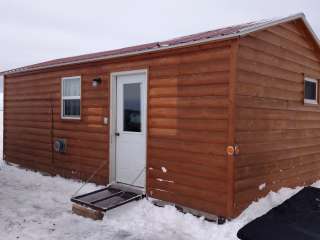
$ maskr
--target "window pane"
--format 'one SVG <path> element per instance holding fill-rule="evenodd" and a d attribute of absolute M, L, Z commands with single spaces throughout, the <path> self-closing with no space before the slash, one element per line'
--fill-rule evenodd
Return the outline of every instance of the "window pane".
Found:
<path fill-rule="evenodd" d="M 74 78 L 63 79 L 63 96 L 80 96 L 80 78 L 78 77 Z"/>
<path fill-rule="evenodd" d="M 314 82 L 309 81 L 305 81 L 305 99 L 312 100 L 316 100 L 316 83 Z"/>
<path fill-rule="evenodd" d="M 123 128 L 124 131 L 139 132 L 141 132 L 141 110 L 140 83 L 135 83 L 131 84 L 124 84 L 123 87 L 124 117 L 123 116 L 124 121 Z"/>
<path fill-rule="evenodd" d="M 64 116 L 77 117 L 81 116 L 80 115 L 80 100 L 78 99 L 74 99 L 76 100 L 63 100 L 64 107 L 63 105 L 64 112 Z"/>

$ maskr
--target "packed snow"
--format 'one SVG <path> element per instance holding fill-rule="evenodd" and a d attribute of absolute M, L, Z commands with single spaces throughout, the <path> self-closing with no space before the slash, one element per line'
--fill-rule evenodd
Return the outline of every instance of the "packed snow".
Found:
<path fill-rule="evenodd" d="M 261 191 L 266 188 L 266 183 L 262 183 L 264 184 L 259 185 L 259 187 L 258 187 L 260 191 Z"/>
<path fill-rule="evenodd" d="M 131 203 L 115 209 L 109 212 L 102 221 L 95 221 L 78 216 L 72 213 L 70 199 L 73 193 L 80 187 L 82 183 L 57 177 L 44 176 L 39 173 L 26 170 L 0 162 L 0 239 L 13 240 L 13 239 L 34 240 L 44 239 L 57 240 L 67 239 L 72 240 L 104 240 L 109 239 L 116 240 L 120 239 L 133 240 L 143 239 L 162 240 L 172 239 L 177 240 L 199 239 L 210 240 L 226 240 L 237 239 L 236 234 L 238 230 L 247 223 L 265 213 L 296 193 L 302 188 L 291 189 L 285 188 L 276 193 L 272 192 L 268 196 L 253 203 L 237 218 L 223 225 L 219 225 L 191 215 L 181 213 L 171 206 L 160 208 L 153 205 L 146 199 Z M 83 190 L 89 191 L 99 187 L 89 183 Z M 320 181 L 314 185 L 320 187 Z"/>

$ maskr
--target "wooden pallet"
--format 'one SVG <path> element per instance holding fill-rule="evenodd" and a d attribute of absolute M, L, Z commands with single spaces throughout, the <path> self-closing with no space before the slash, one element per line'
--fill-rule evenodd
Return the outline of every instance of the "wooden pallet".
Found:
<path fill-rule="evenodd" d="M 113 186 L 109 186 L 95 191 L 84 194 L 71 198 L 71 200 L 74 204 L 72 210 L 76 214 L 96 220 L 99 220 L 103 218 L 105 212 L 115 208 L 123 205 L 132 201 L 142 199 L 145 195 L 141 192 L 121 188 Z"/>
<path fill-rule="evenodd" d="M 95 220 L 102 220 L 104 216 L 104 212 L 102 211 L 95 210 L 75 203 L 72 206 L 72 212 L 78 215 L 83 217 L 88 218 Z"/>

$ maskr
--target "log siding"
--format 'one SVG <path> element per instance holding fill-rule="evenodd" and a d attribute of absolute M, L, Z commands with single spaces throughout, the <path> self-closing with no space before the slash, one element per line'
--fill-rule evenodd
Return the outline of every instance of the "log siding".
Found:
<path fill-rule="evenodd" d="M 246 37 L 241 39 L 239 44 L 237 89 L 236 90 L 236 142 L 240 144 L 241 154 L 236 157 L 235 192 L 235 216 L 239 213 L 254 200 L 265 195 L 270 191 L 275 191 L 282 187 L 294 187 L 298 185 L 307 185 L 320 178 L 320 158 L 317 154 L 320 143 L 319 133 L 320 129 L 320 105 L 312 106 L 304 104 L 304 75 L 320 80 L 320 59 L 309 33 L 305 32 L 305 27 L 298 21 L 275 26 L 262 31 L 253 33 Z M 259 189 L 260 184 L 266 184 L 265 189 Z"/>

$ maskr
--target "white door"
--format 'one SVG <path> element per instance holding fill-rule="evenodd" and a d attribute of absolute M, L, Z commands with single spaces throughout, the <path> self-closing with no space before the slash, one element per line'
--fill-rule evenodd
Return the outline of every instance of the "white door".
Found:
<path fill-rule="evenodd" d="M 137 74 L 119 75 L 116 77 L 117 91 L 117 105 L 116 135 L 116 182 L 145 188 L 146 148 L 146 79 L 146 73 L 135 73 Z"/>

